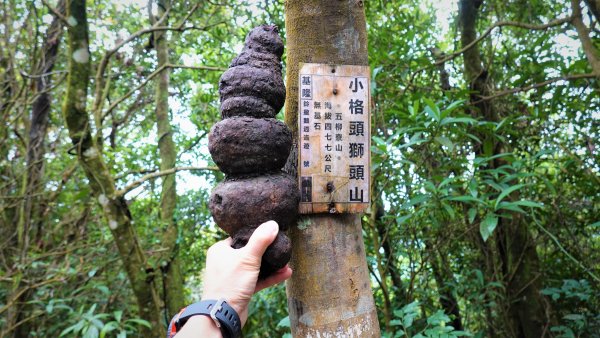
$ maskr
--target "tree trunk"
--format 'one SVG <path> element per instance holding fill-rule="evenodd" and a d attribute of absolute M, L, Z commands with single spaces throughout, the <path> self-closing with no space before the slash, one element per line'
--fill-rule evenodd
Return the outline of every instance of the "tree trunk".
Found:
<path fill-rule="evenodd" d="M 508 314 L 511 319 L 511 323 L 507 323 L 511 334 L 516 337 L 543 337 L 547 331 L 546 325 L 548 321 L 545 309 L 545 303 L 540 292 L 542 283 L 539 273 L 539 260 L 534 243 L 527 227 L 518 213 L 512 213 L 512 220 L 500 217 L 495 236 L 499 249 L 500 259 L 503 264 L 504 280 L 506 288 L 506 301 L 508 305 Z M 482 96 L 486 96 L 493 92 L 494 87 L 482 62 L 478 45 L 464 52 L 465 76 L 472 91 L 471 100 L 477 102 L 473 114 L 481 116 L 484 120 L 496 122 L 500 121 L 499 115 L 491 101 L 480 100 Z M 463 48 L 476 39 L 476 26 L 478 11 L 481 1 L 477 0 L 461 0 L 460 4 L 461 40 Z M 509 145 L 501 144 L 490 136 L 480 135 L 483 143 L 490 142 L 492 146 L 492 153 L 486 153 L 483 146 L 476 147 L 475 151 L 477 156 L 490 156 L 509 151 Z M 489 165 L 493 168 L 506 163 L 500 163 L 499 159 Z"/>
<path fill-rule="evenodd" d="M 146 258 L 131 222 L 131 216 L 124 198 L 117 194 L 113 178 L 110 174 L 102 156 L 91 135 L 89 117 L 86 108 L 86 101 L 90 77 L 90 60 L 85 0 L 69 0 L 67 8 L 67 16 L 73 24 L 68 26 L 69 56 L 67 86 L 65 98 L 63 105 L 63 113 L 73 146 L 73 150 L 77 153 L 78 161 L 89 181 L 90 189 L 98 200 L 102 208 L 110 230 L 113 236 L 133 291 L 137 299 L 139 315 L 151 323 L 152 329 L 143 329 L 140 336 L 149 337 L 164 337 L 164 323 L 161 319 L 160 312 L 160 301 L 156 291 L 153 268 L 147 265 Z"/>
<path fill-rule="evenodd" d="M 429 259 L 437 286 L 439 295 L 439 301 L 445 313 L 449 315 L 453 321 L 451 323 L 455 330 L 463 330 L 462 320 L 458 301 L 452 292 L 452 284 L 448 285 L 448 282 L 456 283 L 444 254 L 433 245 L 430 240 L 426 240 L 426 249 L 431 258 Z"/>
<path fill-rule="evenodd" d="M 168 248 L 167 254 L 161 258 L 160 263 L 163 275 L 165 307 L 168 313 L 167 318 L 169 318 L 185 306 L 183 287 L 183 279 L 177 249 L 177 241 L 178 231 L 174 216 L 177 201 L 176 182 L 176 173 L 162 177 L 162 183 L 160 217 L 165 229 L 163 236 L 162 244 Z M 155 98 L 156 106 L 155 110 L 160 160 L 160 171 L 164 171 L 175 167 L 177 152 L 173 140 L 170 122 L 168 99 L 169 95 L 169 77 L 170 71 L 167 67 L 158 76 Z M 169 63 L 167 32 L 155 32 L 154 36 L 158 62 L 157 68 Z M 157 4 L 158 8 L 158 17 L 162 17 L 169 6 L 169 1 L 159 0 Z M 164 25 L 167 25 L 168 19 L 164 19 Z"/>
<path fill-rule="evenodd" d="M 20 204 L 18 222 L 16 227 L 18 252 L 15 256 L 16 261 L 26 259 L 31 233 L 34 224 L 41 228 L 41 215 L 43 200 L 38 192 L 43 191 L 43 187 L 45 143 L 49 118 L 51 96 L 47 91 L 51 86 L 51 76 L 46 74 L 51 73 L 55 63 L 63 28 L 61 20 L 55 17 L 51 23 L 46 34 L 46 38 L 40 54 L 40 59 L 34 73 L 39 76 L 34 81 L 37 96 L 33 103 L 31 114 L 27 144 L 26 167 L 26 172 L 23 176 L 23 188 L 22 192 L 24 196 Z M 26 315 L 24 309 L 31 292 L 26 292 L 21 294 L 7 312 L 7 320 L 5 328 L 14 328 L 14 337 L 24 337 L 28 335 L 28 330 L 23 326 L 17 325 Z M 20 291 L 21 283 L 21 278 L 15 278 L 12 287 L 12 292 L 8 293 L 7 299 L 11 299 Z M 65 1 L 61 0 L 56 8 L 60 13 L 65 14 Z M 1 331 L 0 336 L 7 335 L 11 332 Z M 15 273 L 21 275 L 21 270 Z"/>
<path fill-rule="evenodd" d="M 589 29 L 584 25 L 580 4 L 582 0 L 571 0 L 572 13 L 573 17 L 573 24 L 575 27 L 582 45 L 582 48 L 594 73 L 599 80 L 600 78 L 600 53 L 596 47 L 593 40 L 590 38 Z M 590 9 L 597 9 L 593 12 L 597 19 L 598 18 L 597 13 L 598 8 L 596 7 L 599 1 L 589 0 L 588 5 L 595 5 Z"/>
<path fill-rule="evenodd" d="M 288 304 L 293 337 L 342 335 L 346 336 L 379 337 L 379 326 L 371 289 L 362 235 L 360 215 L 355 214 L 325 215 L 305 215 L 302 227 L 291 227 L 289 234 L 293 244 L 291 265 L 295 273 L 287 284 Z M 295 141 L 286 169 L 290 173 L 296 175 L 297 154 L 298 76 L 300 62 L 361 65 L 368 65 L 366 27 L 363 1 L 297 0 L 287 0 L 285 4 L 287 41 L 287 92 L 285 121 L 292 131 Z"/>
<path fill-rule="evenodd" d="M 585 2 L 588 7 L 594 16 L 596 20 L 596 23 L 600 23 L 600 0 L 585 0 Z"/>

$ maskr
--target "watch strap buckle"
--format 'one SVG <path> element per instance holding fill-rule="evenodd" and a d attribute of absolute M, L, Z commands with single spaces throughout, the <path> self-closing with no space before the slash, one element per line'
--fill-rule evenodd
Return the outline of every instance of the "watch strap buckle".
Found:
<path fill-rule="evenodd" d="M 220 298 L 210 310 L 210 311 L 209 315 L 219 329 L 221 326 L 221 324 L 217 317 L 216 318 L 217 313 L 222 311 L 223 307 L 224 306 L 222 306 L 226 299 Z"/>

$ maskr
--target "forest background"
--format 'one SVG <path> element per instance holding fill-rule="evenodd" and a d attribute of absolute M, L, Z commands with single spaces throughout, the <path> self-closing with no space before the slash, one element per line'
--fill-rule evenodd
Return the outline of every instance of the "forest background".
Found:
<path fill-rule="evenodd" d="M 404 1 L 363 1 L 367 20 L 372 99 L 372 208 L 362 219 L 368 266 L 383 335 L 392 337 L 472 335 L 478 337 L 599 337 L 600 327 L 600 185 L 598 148 L 600 108 L 600 0 L 516 0 Z M 215 226 L 206 206 L 212 186 L 224 178 L 207 154 L 207 134 L 219 117 L 218 78 L 241 48 L 246 32 L 262 23 L 277 24 L 285 38 L 284 1 L 159 1 L 3 0 L 0 4 L 0 252 L 0 337 L 47 337 L 162 336 L 169 315 L 200 296 L 206 248 L 227 236 Z M 246 337 L 272 337 L 290 334 L 284 285 L 260 292 L 252 301 Z"/>

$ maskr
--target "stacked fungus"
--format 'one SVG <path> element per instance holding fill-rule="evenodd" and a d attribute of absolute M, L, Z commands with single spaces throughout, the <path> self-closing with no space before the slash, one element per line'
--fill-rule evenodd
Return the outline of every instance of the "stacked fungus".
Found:
<path fill-rule="evenodd" d="M 275 26 L 263 25 L 252 30 L 247 36 L 243 50 L 232 62 L 229 68 L 221 77 L 219 87 L 222 120 L 213 126 L 209 135 L 209 150 L 214 161 L 222 172 L 226 174 L 226 179 L 215 187 L 210 198 L 209 207 L 217 225 L 229 234 L 233 240 L 232 247 L 237 248 L 245 246 L 254 230 L 261 224 L 269 220 L 275 220 L 279 225 L 280 231 L 273 243 L 268 247 L 262 259 L 260 277 L 265 277 L 285 266 L 290 259 L 291 251 L 291 242 L 283 233 L 296 219 L 299 200 L 299 193 L 296 180 L 282 171 L 290 152 L 292 141 L 292 134 L 285 124 L 274 118 L 285 102 L 285 89 L 282 77 L 281 57 L 283 53 L 283 43 Z"/>

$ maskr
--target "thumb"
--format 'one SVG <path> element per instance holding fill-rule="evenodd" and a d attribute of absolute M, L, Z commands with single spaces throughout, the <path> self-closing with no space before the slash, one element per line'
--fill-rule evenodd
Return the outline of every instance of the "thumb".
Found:
<path fill-rule="evenodd" d="M 273 242 L 277 235 L 279 230 L 279 226 L 276 222 L 271 220 L 260 225 L 253 233 L 249 239 L 247 244 L 245 248 L 250 254 L 258 258 L 261 258 L 268 246 Z"/>

